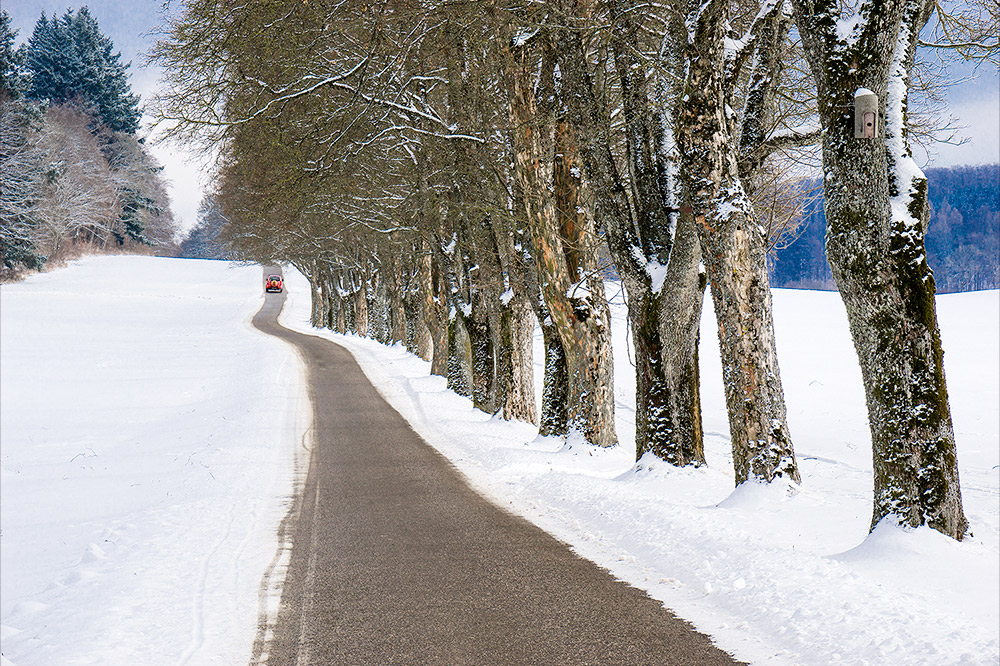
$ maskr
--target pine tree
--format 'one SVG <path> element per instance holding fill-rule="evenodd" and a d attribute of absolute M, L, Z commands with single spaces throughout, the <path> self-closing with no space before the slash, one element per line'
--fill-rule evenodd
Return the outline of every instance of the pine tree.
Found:
<path fill-rule="evenodd" d="M 70 11 L 60 18 L 41 15 L 25 48 L 26 65 L 31 77 L 27 95 L 30 99 L 62 103 L 77 100 L 94 108 L 98 117 L 114 131 L 135 134 L 139 126 L 138 96 L 132 94 L 126 73 L 127 66 L 120 63 L 120 53 L 114 53 L 112 41 L 102 34 L 96 20 L 85 7 L 74 13 Z"/>
<path fill-rule="evenodd" d="M 23 95 L 26 82 L 23 71 L 23 58 L 21 53 L 14 48 L 14 41 L 18 31 L 11 31 L 11 17 L 5 10 L 0 10 L 0 99 L 18 99 Z"/>
<path fill-rule="evenodd" d="M 35 28 L 25 47 L 25 62 L 31 78 L 26 95 L 33 100 L 66 101 L 74 95 L 74 82 L 82 70 L 82 64 L 77 57 L 67 32 L 61 22 L 54 17 L 50 19 L 43 13 L 36 24 Z"/>
<path fill-rule="evenodd" d="M 138 96 L 131 93 L 126 70 L 127 66 L 122 66 L 120 53 L 114 53 L 112 41 L 100 31 L 99 24 L 84 6 L 72 17 L 68 14 L 65 20 L 80 61 L 83 65 L 83 75 L 79 84 L 83 88 L 84 96 L 98 107 L 100 116 L 111 129 L 134 135 L 138 129 L 140 114 L 138 110 Z"/>
<path fill-rule="evenodd" d="M 36 243 L 37 222 L 31 213 L 37 194 L 35 186 L 41 166 L 28 140 L 31 124 L 38 119 L 33 118 L 33 109 L 19 101 L 3 99 L 0 92 L 0 188 L 0 274 L 15 273 L 21 269 L 39 269 L 46 261 Z"/>

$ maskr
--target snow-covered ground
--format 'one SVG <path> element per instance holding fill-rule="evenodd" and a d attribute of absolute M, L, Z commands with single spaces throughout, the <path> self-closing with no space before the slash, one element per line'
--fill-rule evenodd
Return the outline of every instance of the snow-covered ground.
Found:
<path fill-rule="evenodd" d="M 263 301 L 260 267 L 230 268 L 227 263 L 132 257 L 92 258 L 0 289 L 0 585 L 3 664 L 61 666 L 72 664 L 161 665 L 248 663 L 261 607 L 275 600 L 260 593 L 263 577 L 277 566 L 276 532 L 294 488 L 298 439 L 311 419 L 300 360 L 286 344 L 252 330 L 248 321 Z"/>
<path fill-rule="evenodd" d="M 302 463 L 300 441 L 310 419 L 298 359 L 284 344 L 258 334 L 247 323 L 261 301 L 261 269 L 209 262 L 123 257 L 90 259 L 0 290 L 0 443 L 2 447 L 2 664 L 246 664 L 262 607 L 273 606 L 283 551 L 275 536 Z M 1000 292 L 941 296 L 939 303 L 966 510 L 974 536 L 959 544 L 928 530 L 879 529 L 870 538 L 871 466 L 862 384 L 837 294 L 778 290 L 774 296 L 779 355 L 803 485 L 791 497 L 781 488 L 744 488 L 734 493 L 712 308 L 704 316 L 701 348 L 707 468 L 677 470 L 651 459 L 632 462 L 634 384 L 620 295 L 615 301 L 617 425 L 622 445 L 608 452 L 536 437 L 532 426 L 492 419 L 445 389 L 442 378 L 428 376 L 428 364 L 397 348 L 309 328 L 309 288 L 300 274 L 287 270 L 288 300 L 282 320 L 287 326 L 332 338 L 351 349 L 373 382 L 429 442 L 446 454 L 485 495 L 542 526 L 618 576 L 646 590 L 740 658 L 756 664 L 998 664 L 1000 646 Z"/>

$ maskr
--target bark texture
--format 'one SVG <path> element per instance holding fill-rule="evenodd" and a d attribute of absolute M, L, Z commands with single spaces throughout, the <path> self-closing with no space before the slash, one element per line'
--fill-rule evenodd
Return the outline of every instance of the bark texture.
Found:
<path fill-rule="evenodd" d="M 699 237 L 715 307 L 737 485 L 749 479 L 770 482 L 779 476 L 798 482 L 800 478 L 788 427 L 776 351 L 766 260 L 766 239 L 740 179 L 737 161 L 738 145 L 730 130 L 727 113 L 729 84 L 726 79 L 724 42 L 728 4 L 725 0 L 711 0 L 697 8 L 688 23 L 693 27 L 686 51 L 687 73 L 685 93 L 676 133 L 681 150 L 681 176 Z"/>
<path fill-rule="evenodd" d="M 572 23 L 561 30 L 557 45 L 569 118 L 577 135 L 588 184 L 593 194 L 595 210 L 626 291 L 636 370 L 636 458 L 650 452 L 676 465 L 704 463 L 696 354 L 697 326 L 663 327 L 664 320 L 687 317 L 689 306 L 696 303 L 694 317 L 700 316 L 701 293 L 697 284 L 685 281 L 665 286 L 665 274 L 674 277 L 696 268 L 701 256 L 671 252 L 676 222 L 671 220 L 667 205 L 672 185 L 662 174 L 662 168 L 673 166 L 657 161 L 656 148 L 660 143 L 661 126 L 652 108 L 645 63 L 638 55 L 643 49 L 637 17 L 643 8 L 628 0 L 615 0 L 607 4 L 612 25 L 609 42 L 617 71 L 626 141 L 624 175 L 616 157 L 609 108 L 614 102 L 607 84 L 602 85 L 601 64 L 590 67 L 584 32 Z M 595 7 L 584 0 L 564 3 L 567 12 L 579 25 L 587 25 Z M 677 364 L 685 367 L 685 372 L 675 372 Z"/>
<path fill-rule="evenodd" d="M 602 278 L 595 270 L 593 249 L 596 239 L 592 218 L 588 215 L 580 174 L 579 149 L 571 127 L 564 117 L 556 121 L 553 112 L 540 104 L 536 81 L 539 75 L 549 82 L 538 87 L 551 91 L 555 63 L 550 43 L 537 50 L 532 43 L 545 39 L 538 34 L 526 44 L 515 45 L 509 32 L 505 39 L 504 67 L 512 122 L 514 127 L 515 177 L 522 196 L 538 266 L 540 291 L 547 307 L 549 319 L 557 329 L 565 356 L 567 372 L 566 413 L 569 433 L 578 432 L 589 443 L 604 447 L 617 445 L 614 423 L 613 375 L 610 336 L 610 313 L 604 296 Z"/>
<path fill-rule="evenodd" d="M 863 3 L 857 29 L 845 40 L 833 24 L 834 3 L 795 1 L 796 18 L 817 84 L 823 133 L 824 185 L 828 259 L 844 303 L 865 386 L 873 449 L 874 477 L 873 527 L 885 518 L 909 526 L 927 525 L 960 540 L 969 528 L 962 506 L 955 442 L 943 364 L 943 352 L 936 315 L 934 278 L 926 260 L 924 243 L 927 221 L 927 182 L 910 159 L 905 136 L 906 87 L 918 33 L 929 15 L 930 4 L 918 1 L 882 0 Z M 874 91 L 887 109 L 874 140 L 854 138 L 854 96 L 859 87 Z"/>

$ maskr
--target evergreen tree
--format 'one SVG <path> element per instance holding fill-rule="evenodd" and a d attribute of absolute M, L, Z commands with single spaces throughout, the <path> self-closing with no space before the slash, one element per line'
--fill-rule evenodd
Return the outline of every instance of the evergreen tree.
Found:
<path fill-rule="evenodd" d="M 0 92 L 0 262 L 0 275 L 15 274 L 22 269 L 40 269 L 46 260 L 37 244 L 37 221 L 31 212 L 37 197 L 36 185 L 42 166 L 28 140 L 33 124 L 38 122 L 34 107 L 18 101 L 3 98 L 4 92 Z"/>
<path fill-rule="evenodd" d="M 67 15 L 67 25 L 79 58 L 84 68 L 80 83 L 86 98 L 96 105 L 103 120 L 112 130 L 133 134 L 137 133 L 140 115 L 138 108 L 139 97 L 131 93 L 126 70 L 127 65 L 121 65 L 120 54 L 113 51 L 113 42 L 101 32 L 97 22 L 86 7 L 82 7 L 74 16 Z"/>
<path fill-rule="evenodd" d="M 32 100 L 48 100 L 60 102 L 70 99 L 74 93 L 74 83 L 77 77 L 82 71 L 82 67 L 70 42 L 68 34 L 61 22 L 54 17 L 50 19 L 43 13 L 36 24 L 33 32 L 24 49 L 25 59 L 30 78 L 27 95 Z"/>
<path fill-rule="evenodd" d="M 30 99 L 60 103 L 77 100 L 94 107 L 99 118 L 114 131 L 135 134 L 139 125 L 138 96 L 131 92 L 125 65 L 120 62 L 120 53 L 114 53 L 112 41 L 101 32 L 97 22 L 85 6 L 75 13 L 69 11 L 61 18 L 49 18 L 42 13 L 24 50 L 27 68 L 31 78 L 27 93 Z"/>
<path fill-rule="evenodd" d="M 23 71 L 23 58 L 21 53 L 14 48 L 14 41 L 18 31 L 11 30 L 11 17 L 5 10 L 0 10 L 0 100 L 19 99 L 23 94 L 26 83 Z"/>

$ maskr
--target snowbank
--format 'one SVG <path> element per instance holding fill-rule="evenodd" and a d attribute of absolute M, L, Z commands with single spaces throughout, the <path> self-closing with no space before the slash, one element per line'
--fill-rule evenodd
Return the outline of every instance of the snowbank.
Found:
<path fill-rule="evenodd" d="M 253 331 L 248 322 L 262 300 L 261 269 L 199 261 L 119 257 L 86 259 L 65 269 L 0 288 L 0 557 L 3 664 L 246 664 L 262 610 L 275 608 L 285 545 L 275 541 L 306 452 L 300 445 L 310 418 L 300 362 L 290 347 Z M 802 488 L 746 486 L 734 492 L 719 362 L 711 311 L 704 316 L 701 353 L 708 467 L 677 470 L 652 458 L 633 462 L 634 380 L 620 294 L 613 306 L 619 447 L 608 451 L 536 437 L 532 426 L 489 418 L 428 374 L 428 365 L 401 349 L 309 328 L 309 288 L 300 274 L 288 270 L 285 324 L 347 345 L 385 396 L 489 498 L 545 528 L 585 555 L 665 603 L 738 657 L 756 664 L 997 665 L 1000 618 L 1000 292 L 942 295 L 939 305 L 966 510 L 974 536 L 959 544 L 927 529 L 908 532 L 883 526 L 870 535 L 871 461 L 861 382 L 839 297 L 835 293 L 777 290 L 774 297 L 778 345 L 791 429 L 803 475 Z"/>

